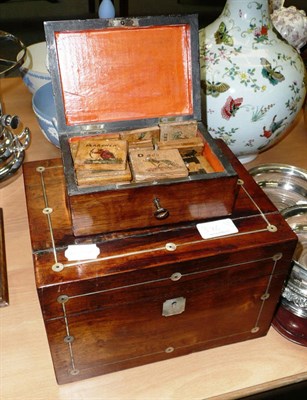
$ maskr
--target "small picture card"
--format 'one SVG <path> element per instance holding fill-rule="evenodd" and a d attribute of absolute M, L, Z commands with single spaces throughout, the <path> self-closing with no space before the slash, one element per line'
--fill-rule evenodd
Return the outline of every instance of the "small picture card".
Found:
<path fill-rule="evenodd" d="M 203 239 L 209 239 L 228 235 L 233 234 L 238 232 L 238 229 L 230 218 L 226 218 L 226 219 L 211 221 L 198 224 L 196 226 L 199 232 Z"/>
<path fill-rule="evenodd" d="M 131 181 L 132 177 L 130 169 L 128 162 L 125 170 L 121 171 L 122 170 L 114 171 L 109 171 L 81 170 L 75 170 L 76 182 L 78 186 L 101 186 L 111 184 L 121 184 L 126 183 Z"/>
<path fill-rule="evenodd" d="M 188 176 L 188 171 L 178 150 L 178 149 L 157 150 L 137 149 L 131 149 L 129 152 L 130 161 L 132 170 L 133 177 L 136 182 L 145 181 L 149 181 L 165 179 L 172 179 L 186 177 Z"/>
<path fill-rule="evenodd" d="M 131 143 L 135 145 L 138 143 L 142 146 L 142 142 L 151 142 L 151 146 L 153 147 L 153 145 L 159 141 L 160 134 L 160 130 L 159 126 L 154 126 L 152 127 L 144 128 L 126 131 L 120 132 L 120 138 L 127 141 L 129 145 L 129 148 Z"/>
<path fill-rule="evenodd" d="M 68 139 L 73 160 L 74 161 L 76 156 L 80 141 L 88 141 L 89 139 L 92 141 L 97 141 L 101 140 L 102 136 L 103 135 L 98 134 L 97 135 L 79 136 L 72 137 Z M 109 134 L 104 134 L 104 139 L 111 140 L 120 140 L 120 134 L 118 133 L 107 133 Z"/>
<path fill-rule="evenodd" d="M 186 122 L 164 123 L 160 123 L 160 141 L 164 141 L 184 139 L 189 139 L 195 137 L 198 129 L 197 125 L 197 121 L 188 121 Z"/>
<path fill-rule="evenodd" d="M 127 148 L 127 142 L 124 140 L 116 140 L 114 139 L 110 140 L 102 138 L 100 140 L 89 138 L 90 139 L 80 141 L 74 158 L 75 169 L 114 170 L 126 170 Z"/>

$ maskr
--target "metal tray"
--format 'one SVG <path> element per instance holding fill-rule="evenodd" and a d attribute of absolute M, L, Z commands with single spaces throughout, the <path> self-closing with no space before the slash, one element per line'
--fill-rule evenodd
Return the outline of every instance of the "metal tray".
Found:
<path fill-rule="evenodd" d="M 307 204 L 307 171 L 297 167 L 285 164 L 263 164 L 249 170 L 249 172 L 257 183 L 265 192 L 277 208 L 280 211 L 286 208 L 302 204 Z"/>

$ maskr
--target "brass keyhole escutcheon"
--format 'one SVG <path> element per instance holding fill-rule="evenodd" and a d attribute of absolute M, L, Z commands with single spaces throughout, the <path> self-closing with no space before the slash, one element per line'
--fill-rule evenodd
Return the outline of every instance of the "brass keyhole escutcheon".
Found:
<path fill-rule="evenodd" d="M 160 200 L 157 198 L 156 197 L 153 201 L 156 208 L 156 211 L 154 213 L 155 218 L 160 219 L 158 220 L 166 219 L 169 215 L 169 211 L 161 206 L 160 204 Z"/>

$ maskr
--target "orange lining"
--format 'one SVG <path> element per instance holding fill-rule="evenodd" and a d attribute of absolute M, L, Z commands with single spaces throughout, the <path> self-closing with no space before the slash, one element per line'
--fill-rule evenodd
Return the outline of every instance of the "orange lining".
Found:
<path fill-rule="evenodd" d="M 208 161 L 211 165 L 215 172 L 224 172 L 224 170 L 223 166 L 217 157 L 213 152 L 211 148 L 208 144 L 209 143 L 205 143 L 203 154 Z"/>
<path fill-rule="evenodd" d="M 172 26 L 163 26 L 112 28 L 71 32 L 56 32 L 55 34 L 66 121 L 67 125 L 88 124 L 92 123 L 153 118 L 168 116 L 189 115 L 193 113 L 193 108 L 190 30 L 189 25 L 174 25 Z"/>

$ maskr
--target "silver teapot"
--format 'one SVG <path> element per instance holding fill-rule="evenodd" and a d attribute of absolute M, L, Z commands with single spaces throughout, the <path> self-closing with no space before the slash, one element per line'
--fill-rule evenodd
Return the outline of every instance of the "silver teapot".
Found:
<path fill-rule="evenodd" d="M 8 114 L 3 114 L 1 104 L 0 105 L 0 182 L 8 179 L 18 170 L 22 163 L 24 159 L 25 155 L 25 151 L 28 147 L 30 143 L 30 130 L 26 127 L 18 134 L 13 133 L 12 130 L 18 129 L 19 122 L 19 118 L 16 116 L 12 116 Z"/>
<path fill-rule="evenodd" d="M 30 130 L 26 126 L 18 135 L 13 132 L 18 128 L 20 121 L 18 116 L 14 115 L 4 114 L 2 111 L 2 106 L 0 101 L 0 184 L 13 176 L 20 167 L 25 157 L 25 151 L 28 147 L 30 143 Z M 0 39 L 1 47 L 4 52 L 6 48 L 10 48 L 13 53 L 21 52 L 21 55 L 18 60 L 3 56 L 0 59 L 0 77 L 8 75 L 11 72 L 19 67 L 24 61 L 26 53 L 26 47 L 20 40 L 13 35 L 4 31 L 0 31 Z"/>

